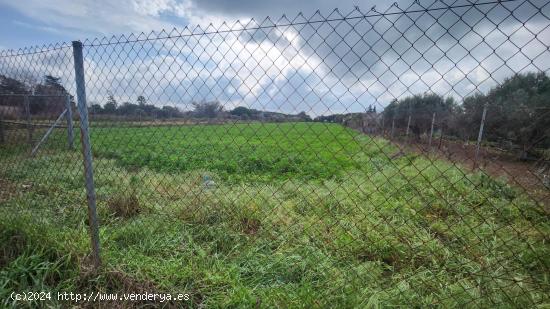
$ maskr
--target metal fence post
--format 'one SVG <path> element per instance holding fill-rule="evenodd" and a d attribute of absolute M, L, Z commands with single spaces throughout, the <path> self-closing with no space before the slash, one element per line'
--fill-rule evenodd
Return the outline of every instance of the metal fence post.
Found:
<path fill-rule="evenodd" d="M 393 116 L 392 119 L 392 124 L 390 134 L 390 139 L 393 139 L 395 126 L 395 116 Z"/>
<path fill-rule="evenodd" d="M 72 112 L 70 96 L 68 95 L 67 94 L 66 101 L 66 111 L 67 109 L 66 115 L 67 127 L 68 141 L 68 145 L 69 149 L 73 149 L 74 135 L 72 116 Z"/>
<path fill-rule="evenodd" d="M 87 105 L 84 73 L 83 62 L 82 43 L 78 41 L 72 41 L 74 61 L 77 102 L 80 119 L 80 128 L 82 149 L 84 161 L 84 167 L 88 207 L 88 213 L 92 247 L 92 255 L 94 266 L 98 269 L 101 263 L 100 256 L 99 231 L 96 207 L 96 198 L 94 184 L 91 147 L 90 140 Z"/>
<path fill-rule="evenodd" d="M 439 140 L 438 149 L 441 149 L 443 137 L 443 128 L 441 125 L 440 130 L 440 136 Z"/>
<path fill-rule="evenodd" d="M 476 169 L 480 150 L 480 146 L 481 144 L 486 116 L 487 110 L 487 105 L 484 105 L 480 127 L 477 140 L 475 155 L 474 160 L 474 169 Z"/>
<path fill-rule="evenodd" d="M 432 116 L 431 128 L 430 132 L 429 141 L 429 146 L 428 150 L 431 151 L 432 142 L 434 127 L 434 125 L 436 113 L 434 112 Z"/>
<path fill-rule="evenodd" d="M 0 113 L 0 144 L 4 144 L 5 142 L 4 124 L 3 117 L 2 113 Z"/>
<path fill-rule="evenodd" d="M 408 141 L 409 131 L 411 120 L 411 116 L 409 113 L 408 120 L 406 130 L 406 138 Z"/>
<path fill-rule="evenodd" d="M 27 136 L 28 142 L 31 148 L 32 148 L 33 144 L 33 131 L 31 115 L 29 98 L 27 94 L 24 97 L 24 104 L 25 112 L 27 123 Z"/>

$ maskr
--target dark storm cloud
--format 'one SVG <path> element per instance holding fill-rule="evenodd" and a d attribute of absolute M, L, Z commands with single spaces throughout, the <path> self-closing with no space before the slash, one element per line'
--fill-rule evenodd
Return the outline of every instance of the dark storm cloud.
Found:
<path fill-rule="evenodd" d="M 513 73 L 528 70 L 549 70 L 542 59 L 549 57 L 541 54 L 549 43 L 549 32 L 543 32 L 548 20 L 542 13 L 547 13 L 543 1 L 523 2 L 519 1 L 500 4 L 491 3 L 473 7 L 469 6 L 460 7 L 470 2 L 464 1 L 400 1 L 387 9 L 381 6 L 375 10 L 354 11 L 353 4 L 345 1 L 338 4 L 349 9 L 335 12 L 329 8 L 335 3 L 329 1 L 307 2 L 283 1 L 279 7 L 264 2 L 260 5 L 252 1 L 228 6 L 220 1 L 202 1 L 198 6 L 224 14 L 255 16 L 272 15 L 283 7 L 287 11 L 309 11 L 318 7 L 322 13 L 308 16 L 311 20 L 338 19 L 334 21 L 304 25 L 300 24 L 287 27 L 296 32 L 301 39 L 299 48 L 304 54 L 315 56 L 322 60 L 323 71 L 317 78 L 329 80 L 329 74 L 336 80 L 332 85 L 336 88 L 344 88 L 342 94 L 353 87 L 369 93 L 372 99 L 384 105 L 389 98 L 426 91 L 439 91 L 445 94 L 462 97 L 476 91 L 483 91 Z M 263 40 L 284 46 L 276 32 L 262 29 L 244 33 L 248 40 L 256 42 Z M 410 13 L 391 15 L 376 15 L 381 12 L 394 13 L 403 11 Z M 289 14 L 287 19 L 300 22 L 306 19 L 295 19 Z M 374 15 L 366 18 L 353 18 L 362 14 Z M 352 17 L 346 20 L 339 20 L 340 17 Z M 383 92 L 386 96 L 386 100 L 382 99 Z M 452 4 L 452 9 L 444 8 Z"/>
<path fill-rule="evenodd" d="M 466 1 L 421 1 L 417 2 L 401 1 L 395 6 L 380 5 L 376 10 L 355 10 L 352 3 L 337 3 L 349 10 L 332 11 L 333 2 L 326 1 L 302 3 L 284 2 L 280 4 L 247 2 L 230 5 L 216 1 L 200 1 L 197 9 L 208 10 L 227 16 L 275 16 L 276 10 L 313 12 L 316 7 L 322 12 L 296 18 L 290 14 L 276 27 L 269 27 L 277 18 L 264 22 L 261 17 L 245 24 L 245 30 L 235 32 L 229 38 L 235 39 L 245 47 L 239 47 L 222 35 L 213 35 L 199 39 L 190 39 L 189 52 L 180 61 L 191 64 L 191 75 L 169 80 L 170 87 L 180 90 L 180 98 L 196 99 L 216 99 L 256 107 L 264 106 L 269 109 L 285 112 L 304 110 L 316 114 L 328 112 L 326 106 L 331 106 L 331 110 L 359 111 L 374 103 L 382 107 L 395 98 L 430 91 L 453 96 L 459 99 L 476 91 L 485 91 L 513 73 L 528 70 L 548 70 L 548 55 L 539 56 L 542 47 L 550 45 L 550 38 L 543 28 L 548 22 L 535 7 L 543 7 L 543 2 L 533 2 L 536 6 L 522 2 L 442 9 L 447 3 L 458 7 Z M 306 20 L 321 21 L 328 18 L 332 21 L 303 24 Z M 398 13 L 404 10 L 410 13 L 381 15 L 376 12 Z M 217 52 L 213 46 L 225 57 L 209 57 Z M 292 59 L 304 60 L 300 65 L 292 64 Z M 282 59 L 288 63 L 273 65 Z M 229 96 L 227 88 L 233 91 Z M 373 15 L 366 18 L 362 14 Z"/>

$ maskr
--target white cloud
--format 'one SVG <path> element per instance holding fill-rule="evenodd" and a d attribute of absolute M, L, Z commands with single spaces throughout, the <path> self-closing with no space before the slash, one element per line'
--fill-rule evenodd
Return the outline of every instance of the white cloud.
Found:
<path fill-rule="evenodd" d="M 80 38 L 87 36 L 118 34 L 132 32 L 148 32 L 155 29 L 172 28 L 174 24 L 163 20 L 158 14 L 170 9 L 167 3 L 160 1 L 153 2 L 128 0 L 107 1 L 37 0 L 7 1 L 2 0 L 3 4 L 12 8 L 32 19 L 39 25 L 58 29 L 68 35 L 76 36 Z"/>
<path fill-rule="evenodd" d="M 175 1 L 169 0 L 134 0 L 132 4 L 135 12 L 142 15 L 147 16 L 153 16 L 158 17 L 162 12 L 172 11 L 177 4 Z"/>

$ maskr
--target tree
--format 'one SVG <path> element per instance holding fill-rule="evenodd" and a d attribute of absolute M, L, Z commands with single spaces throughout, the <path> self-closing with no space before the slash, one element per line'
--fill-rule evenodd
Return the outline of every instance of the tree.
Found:
<path fill-rule="evenodd" d="M 140 111 L 139 105 L 128 102 L 123 102 L 117 109 L 117 114 L 125 116 L 134 116 L 139 115 Z"/>
<path fill-rule="evenodd" d="M 159 116 L 162 118 L 172 118 L 181 117 L 183 116 L 181 112 L 177 107 L 167 106 L 163 106 L 161 110 L 159 112 Z"/>
<path fill-rule="evenodd" d="M 239 106 L 230 111 L 231 116 L 232 115 L 237 116 L 244 118 L 250 118 L 254 112 L 254 111 L 246 107 L 242 106 Z"/>
<path fill-rule="evenodd" d="M 342 123 L 344 118 L 347 115 L 341 114 L 331 114 L 333 115 L 320 116 L 314 117 L 316 118 L 312 121 L 321 122 L 341 123 Z"/>
<path fill-rule="evenodd" d="M 192 104 L 194 108 L 194 109 L 193 113 L 195 117 L 202 118 L 215 118 L 220 115 L 223 111 L 223 106 L 217 101 L 204 101 L 202 102 L 193 102 Z"/>
<path fill-rule="evenodd" d="M 61 83 L 61 78 L 49 75 L 45 75 L 41 84 L 36 85 L 35 90 L 35 94 L 44 95 L 56 95 L 63 96 L 68 95 L 68 92 Z"/>
<path fill-rule="evenodd" d="M 25 94 L 29 92 L 27 86 L 23 83 L 18 80 L 2 75 L 0 75 L 0 94 Z M 16 106 L 20 105 L 21 99 L 20 97 L 0 96 L 0 105 L 9 106 Z M 17 114 L 16 109 L 13 109 L 13 113 L 5 110 L 4 111 L 6 117 L 11 116 L 16 117 Z"/>
<path fill-rule="evenodd" d="M 44 95 L 35 97 L 30 102 L 31 113 L 39 113 L 43 112 L 56 114 L 62 112 L 65 108 L 66 98 L 69 94 L 61 82 L 61 78 L 50 75 L 45 75 L 42 80 L 42 82 L 34 87 L 34 95 Z"/>
<path fill-rule="evenodd" d="M 535 147 L 550 147 L 550 78 L 543 72 L 537 73 L 517 74 L 507 79 L 501 84 L 493 88 L 485 95 L 479 93 L 464 99 L 462 119 L 462 124 L 466 127 L 477 131 L 484 106 L 488 109 L 484 135 L 487 140 L 498 142 L 507 141 L 520 147 L 519 159 L 526 159 L 529 153 L 533 151 Z"/>
<path fill-rule="evenodd" d="M 106 114 L 114 114 L 117 112 L 118 104 L 116 100 L 113 95 L 113 94 L 110 93 L 107 98 L 107 103 L 105 104 L 103 109 Z"/>
<path fill-rule="evenodd" d="M 311 117 L 304 112 L 306 111 L 303 111 L 297 114 L 297 115 L 302 121 L 306 121 L 307 122 L 312 121 Z"/>
<path fill-rule="evenodd" d="M 58 90 L 59 92 L 66 93 L 66 92 L 65 88 L 61 85 L 61 79 L 60 77 L 56 77 L 49 75 L 45 75 L 44 78 L 44 83 L 43 81 L 44 86 L 45 86 L 54 90 Z"/>
<path fill-rule="evenodd" d="M 370 105 L 369 106 L 367 110 L 367 114 L 372 114 L 372 113 L 376 114 L 376 106 L 372 107 L 374 106 Z"/>
<path fill-rule="evenodd" d="M 437 94 L 431 93 L 420 95 L 409 96 L 400 100 L 394 99 L 384 110 L 383 115 L 385 123 L 391 123 L 395 120 L 395 128 L 404 128 L 407 126 L 409 115 L 411 116 L 411 131 L 418 136 L 419 134 L 427 133 L 431 126 L 432 114 L 436 113 L 438 120 L 451 119 L 460 109 L 455 100 L 451 97 L 445 98 Z M 448 121 L 439 121 L 444 125 L 448 124 Z"/>
<path fill-rule="evenodd" d="M 138 105 L 143 106 L 145 106 L 147 102 L 144 96 L 141 95 L 137 97 L 137 101 Z"/>
<path fill-rule="evenodd" d="M 101 114 L 103 113 L 103 109 L 100 104 L 94 103 L 93 105 L 92 103 L 89 110 L 91 114 Z"/>
<path fill-rule="evenodd" d="M 25 94 L 29 93 L 28 87 L 22 82 L 18 80 L 8 77 L 4 75 L 0 75 L 0 94 Z"/>

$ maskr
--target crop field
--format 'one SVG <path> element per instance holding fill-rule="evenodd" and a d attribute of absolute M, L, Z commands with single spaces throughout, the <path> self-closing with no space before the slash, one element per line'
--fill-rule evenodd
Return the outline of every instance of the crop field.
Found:
<path fill-rule="evenodd" d="M 539 271 L 550 266 L 550 246 L 545 240 L 550 231 L 549 215 L 518 188 L 479 172 L 473 173 L 451 163 L 417 154 L 400 152 L 398 147 L 385 139 L 367 136 L 337 124 L 295 122 L 151 127 L 91 127 L 103 267 L 97 275 L 89 267 L 89 241 L 85 192 L 79 150 L 65 150 L 64 131 L 56 132 L 35 158 L 28 157 L 23 150 L 0 148 L 0 218 L 0 303 L 10 305 L 7 295 L 12 291 L 158 291 L 190 294 L 189 307 L 359 307 L 398 306 L 489 307 L 508 302 L 522 308 L 549 301 L 549 275 Z"/>
<path fill-rule="evenodd" d="M 147 167 L 156 171 L 169 173 L 186 171 L 203 170 L 211 172 L 226 182 L 267 182 L 291 179 L 304 181 L 315 180 L 341 179 L 350 171 L 366 171 L 373 168 L 377 163 L 384 164 L 384 153 L 396 152 L 386 142 L 378 141 L 367 149 L 361 140 L 366 138 L 339 125 L 298 123 L 272 124 L 250 124 L 218 125 L 204 125 L 160 128 L 154 127 L 137 129 L 133 128 L 120 129 L 100 128 L 92 136 L 97 156 L 115 159 L 121 166 L 132 167 Z"/>

